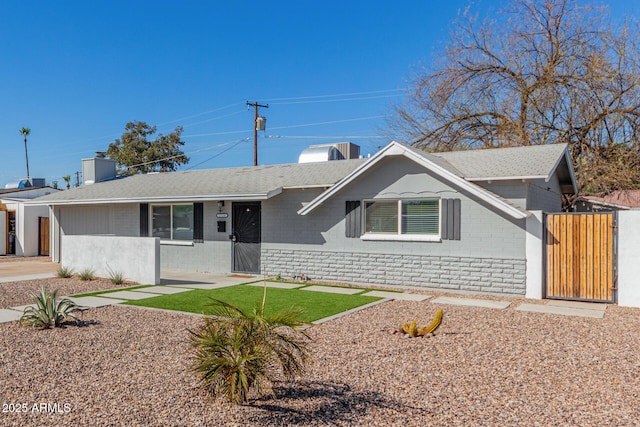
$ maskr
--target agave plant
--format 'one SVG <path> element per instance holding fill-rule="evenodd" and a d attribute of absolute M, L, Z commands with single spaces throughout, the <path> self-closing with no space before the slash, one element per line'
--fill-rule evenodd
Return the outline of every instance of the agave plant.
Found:
<path fill-rule="evenodd" d="M 78 311 L 78 306 L 72 301 L 66 298 L 57 302 L 57 290 L 49 292 L 47 288 L 43 287 L 38 294 L 32 294 L 35 306 L 26 307 L 20 321 L 35 327 L 41 327 L 45 329 L 60 326 L 62 322 L 69 318 L 76 320 L 79 318 L 74 314 Z"/>
<path fill-rule="evenodd" d="M 211 316 L 206 317 L 198 330 L 190 331 L 190 344 L 195 351 L 194 358 L 194 371 L 198 372 L 203 383 L 210 387 L 214 394 L 224 396 L 231 402 L 239 404 L 247 401 L 250 390 L 254 389 L 259 392 L 263 384 L 272 382 L 275 376 L 281 373 L 286 379 L 291 379 L 303 372 L 305 363 L 309 356 L 308 337 L 300 328 L 306 323 L 299 320 L 300 310 L 292 309 L 269 315 L 265 315 L 265 298 L 262 303 L 250 313 L 223 301 L 213 300 Z"/>

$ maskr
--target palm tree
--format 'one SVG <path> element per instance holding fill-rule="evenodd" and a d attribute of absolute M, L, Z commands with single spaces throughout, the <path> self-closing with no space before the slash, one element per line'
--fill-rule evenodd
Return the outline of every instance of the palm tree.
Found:
<path fill-rule="evenodd" d="M 30 129 L 26 127 L 24 127 L 19 130 L 19 132 L 22 136 L 23 134 L 24 140 L 25 153 L 26 161 L 27 175 L 27 179 L 30 183 L 30 176 L 28 159 L 27 142 L 27 137 L 30 133 Z"/>
<path fill-rule="evenodd" d="M 66 188 L 69 189 L 70 189 L 70 185 L 71 177 L 70 175 L 66 175 L 62 177 L 63 179 L 66 183 Z"/>
<path fill-rule="evenodd" d="M 212 315 L 204 318 L 203 324 L 195 331 L 191 331 L 191 345 L 194 350 L 194 370 L 199 373 L 202 381 L 217 395 L 225 395 L 232 403 L 245 403 L 248 399 L 249 390 L 256 388 L 259 392 L 261 383 L 272 381 L 279 373 L 290 379 L 303 372 L 305 363 L 309 356 L 308 335 L 298 328 L 307 324 L 298 319 L 301 313 L 298 309 L 292 309 L 269 315 L 265 314 L 265 297 L 262 304 L 250 313 L 223 301 L 214 300 Z"/>

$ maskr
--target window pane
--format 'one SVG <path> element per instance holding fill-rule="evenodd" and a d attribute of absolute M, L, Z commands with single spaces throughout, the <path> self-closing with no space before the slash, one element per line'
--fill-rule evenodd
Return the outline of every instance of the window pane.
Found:
<path fill-rule="evenodd" d="M 171 239 L 171 206 L 152 206 L 152 237 L 159 237 L 162 239 Z"/>
<path fill-rule="evenodd" d="M 439 235 L 439 200 L 412 200 L 402 202 L 402 234 L 414 234 Z"/>
<path fill-rule="evenodd" d="M 193 205 L 173 205 L 173 240 L 193 240 Z"/>
<path fill-rule="evenodd" d="M 386 234 L 398 234 L 398 205 L 397 201 L 377 201 L 375 202 L 367 202 L 365 215 L 366 219 L 366 227 L 365 232 L 369 233 Z"/>

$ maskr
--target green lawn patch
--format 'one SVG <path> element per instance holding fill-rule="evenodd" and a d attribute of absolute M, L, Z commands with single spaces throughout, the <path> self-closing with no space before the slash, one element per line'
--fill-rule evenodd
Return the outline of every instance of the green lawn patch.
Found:
<path fill-rule="evenodd" d="M 196 290 L 169 295 L 164 295 L 136 301 L 129 301 L 124 304 L 204 314 L 210 314 L 211 298 L 218 299 L 237 306 L 245 310 L 251 311 L 258 304 L 262 301 L 264 287 L 248 286 L 244 284 L 209 290 Z M 298 289 L 287 289 L 267 288 L 267 295 L 266 312 L 270 313 L 289 308 L 296 307 L 304 310 L 300 320 L 311 322 L 361 306 L 381 299 L 381 298 L 359 295 L 347 295 L 305 291 Z"/>

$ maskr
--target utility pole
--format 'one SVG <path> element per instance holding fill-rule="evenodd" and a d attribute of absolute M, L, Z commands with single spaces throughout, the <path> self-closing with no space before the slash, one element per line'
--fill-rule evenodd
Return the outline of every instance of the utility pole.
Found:
<path fill-rule="evenodd" d="M 268 104 L 262 105 L 257 102 L 251 103 L 247 100 L 247 106 L 249 107 L 253 106 L 255 111 L 254 116 L 254 166 L 258 166 L 258 152 L 257 148 L 258 130 L 258 117 L 259 119 L 258 111 L 259 107 L 268 108 Z M 264 126 L 263 128 L 259 130 L 264 130 Z"/>

